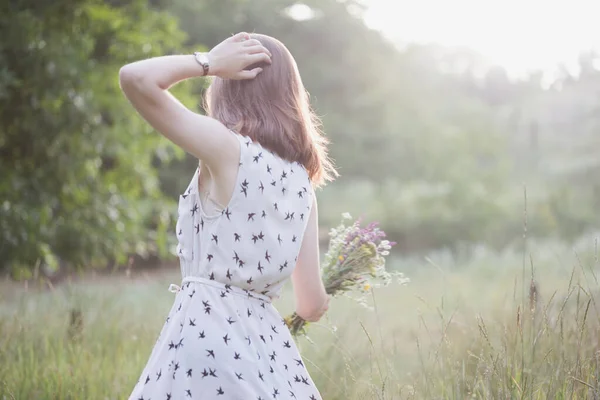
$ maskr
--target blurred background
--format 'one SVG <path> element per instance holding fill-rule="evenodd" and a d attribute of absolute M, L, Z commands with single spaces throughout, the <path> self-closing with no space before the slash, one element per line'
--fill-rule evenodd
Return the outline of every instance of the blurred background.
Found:
<path fill-rule="evenodd" d="M 361 354 L 338 349 L 344 341 L 323 327 L 320 338 L 340 364 L 325 363 L 322 349 L 309 346 L 304 354 L 316 357 L 312 372 L 327 398 L 402 398 L 406 395 L 421 398 L 510 398 L 515 393 L 555 393 L 588 395 L 597 385 L 579 374 L 588 387 L 567 377 L 585 371 L 595 378 L 596 368 L 580 369 L 582 357 L 561 361 L 560 374 L 536 381 L 525 373 L 526 361 L 546 366 L 549 361 L 519 350 L 519 358 L 505 358 L 522 366 L 519 374 L 485 374 L 466 354 L 489 349 L 474 307 L 485 307 L 485 316 L 507 311 L 523 342 L 522 313 L 546 291 L 548 302 L 562 294 L 571 299 L 574 276 L 581 274 L 581 288 L 592 302 L 596 291 L 597 235 L 600 230 L 600 27 L 596 20 L 600 4 L 591 0 L 309 0 L 302 2 L 287 0 L 3 0 L 0 4 L 0 272 L 4 277 L 0 287 L 0 348 L 7 352 L 0 371 L 0 389 L 18 398 L 123 398 L 138 376 L 163 319 L 147 309 L 169 311 L 171 298 L 162 283 L 177 281 L 174 229 L 177 197 L 192 177 L 196 162 L 148 127 L 119 91 L 118 70 L 122 65 L 143 58 L 208 49 L 237 31 L 266 33 L 283 41 L 295 57 L 315 110 L 321 116 L 341 178 L 318 192 L 323 247 L 343 212 L 379 222 L 396 245 L 389 265 L 414 280 L 410 286 L 381 289 L 384 302 L 376 321 L 368 312 L 363 317 L 383 330 L 384 334 L 347 339 L 349 344 L 369 337 Z M 450 303 L 460 309 L 463 344 L 452 343 L 441 367 L 437 337 L 448 339 L 448 319 L 443 317 L 439 329 L 426 335 L 435 344 L 430 367 L 411 352 L 424 324 L 424 308 L 444 317 Z M 75 350 L 60 342 L 67 327 L 89 333 L 96 343 L 130 340 L 107 357 L 105 346 Z M 189 107 L 201 111 L 202 95 L 209 82 L 203 79 L 181 83 L 172 91 Z M 105 373 L 93 378 L 72 351 L 86 351 L 108 362 Z M 340 302 L 331 317 L 358 332 L 356 304 Z M 373 354 L 388 357 L 391 337 L 395 345 L 389 374 L 361 371 L 374 363 Z M 599 340 L 593 328 L 586 349 L 582 339 L 548 341 L 549 348 L 568 341 L 593 356 Z M 574 311 L 574 332 L 583 332 L 581 313 Z M 356 386 L 332 384 L 340 372 Z M 50 336 L 39 337 L 40 320 Z M 118 361 L 126 375 L 112 371 Z M 390 393 L 389 384 L 407 385 Z M 131 328 L 131 317 L 144 321 Z M 292 307 L 285 295 L 281 308 Z M 438 376 L 438 386 L 426 377 Z"/>

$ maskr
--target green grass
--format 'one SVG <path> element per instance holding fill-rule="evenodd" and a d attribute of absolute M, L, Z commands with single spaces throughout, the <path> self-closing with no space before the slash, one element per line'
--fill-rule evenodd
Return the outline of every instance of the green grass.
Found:
<path fill-rule="evenodd" d="M 390 286 L 373 292 L 373 310 L 367 310 L 348 299 L 335 299 L 326 320 L 309 327 L 310 341 L 301 337 L 298 342 L 309 369 L 326 400 L 349 399 L 590 399 L 600 398 L 600 309 L 596 271 L 600 265 L 594 251 L 575 253 L 558 245 L 531 250 L 531 258 L 516 254 L 493 255 L 485 252 L 474 256 L 467 262 L 457 264 L 441 255 L 432 256 L 432 260 L 398 260 L 394 262 L 413 280 L 408 286 Z M 178 271 L 166 273 L 134 278 L 88 278 L 50 290 L 16 287 L 11 282 L 0 283 L 0 399 L 122 399 L 128 396 L 144 365 L 173 299 L 167 284 L 178 281 Z M 79 339 L 70 339 L 69 328 L 72 309 L 81 309 L 83 320 Z M 288 289 L 277 305 L 283 315 L 292 311 L 291 294 Z M 532 274 L 537 286 L 535 296 L 530 300 L 530 285 Z"/>

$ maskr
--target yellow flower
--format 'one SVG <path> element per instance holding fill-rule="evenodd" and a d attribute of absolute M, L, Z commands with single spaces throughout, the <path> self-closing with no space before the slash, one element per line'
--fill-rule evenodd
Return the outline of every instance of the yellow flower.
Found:
<path fill-rule="evenodd" d="M 369 291 L 371 289 L 371 285 L 368 283 L 366 283 L 363 288 L 364 288 L 365 291 Z"/>
<path fill-rule="evenodd" d="M 344 260 L 344 258 L 341 254 L 338 258 L 340 262 L 343 262 Z"/>

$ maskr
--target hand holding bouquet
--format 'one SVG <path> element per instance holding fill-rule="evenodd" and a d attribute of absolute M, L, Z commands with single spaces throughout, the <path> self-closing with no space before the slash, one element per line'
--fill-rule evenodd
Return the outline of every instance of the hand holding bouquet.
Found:
<path fill-rule="evenodd" d="M 378 228 L 376 223 L 372 223 L 362 229 L 359 220 L 347 225 L 353 218 L 347 213 L 343 213 L 341 224 L 330 232 L 330 243 L 322 267 L 322 277 L 326 292 L 329 296 L 336 296 L 346 292 L 356 290 L 363 293 L 368 292 L 372 287 L 390 284 L 394 276 L 399 277 L 403 283 L 407 281 L 401 273 L 390 273 L 385 268 L 385 256 L 389 255 L 389 251 L 395 243 L 384 240 L 385 232 Z M 295 313 L 285 318 L 286 324 L 294 336 L 304 332 L 307 322 Z M 364 299 L 360 298 L 359 302 L 364 303 Z"/>

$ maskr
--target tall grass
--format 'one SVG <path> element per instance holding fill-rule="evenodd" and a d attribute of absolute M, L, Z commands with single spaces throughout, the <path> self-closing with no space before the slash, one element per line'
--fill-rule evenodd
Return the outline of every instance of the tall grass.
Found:
<path fill-rule="evenodd" d="M 576 252 L 562 245 L 542 246 L 530 242 L 524 258 L 519 252 L 498 254 L 482 251 L 465 262 L 456 262 L 442 254 L 435 254 L 425 260 L 396 260 L 395 264 L 410 276 L 413 281 L 407 286 L 392 286 L 372 292 L 372 310 L 367 310 L 347 299 L 335 299 L 326 320 L 309 328 L 309 339 L 300 338 L 298 342 L 307 364 L 325 399 L 591 399 L 600 398 L 599 353 L 600 305 L 598 301 L 598 253 L 593 244 L 575 246 Z M 14 284 L 0 283 L 0 399 L 125 399 L 138 379 L 174 296 L 166 290 L 168 284 L 178 280 L 177 271 L 167 274 L 134 278 L 86 279 L 49 290 L 15 288 Z M 292 311 L 291 295 L 288 289 L 277 305 L 283 315 Z"/>

